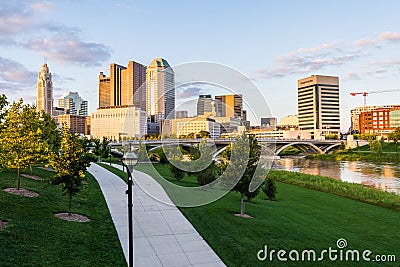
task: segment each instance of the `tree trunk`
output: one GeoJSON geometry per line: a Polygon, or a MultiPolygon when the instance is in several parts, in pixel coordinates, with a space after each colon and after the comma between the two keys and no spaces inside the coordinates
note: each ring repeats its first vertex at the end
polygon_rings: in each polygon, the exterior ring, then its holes
{"type": "Polygon", "coordinates": [[[69,194],[69,204],[68,215],[71,215],[72,207],[72,194],[69,194]]]}
{"type": "Polygon", "coordinates": [[[32,177],[32,165],[30,165],[30,174],[32,177]]]}
{"type": "Polygon", "coordinates": [[[243,194],[241,194],[241,209],[240,213],[243,217],[245,210],[245,204],[244,199],[245,195],[243,194]]]}
{"type": "Polygon", "coordinates": [[[18,168],[18,181],[17,190],[20,190],[20,168],[18,168]]]}

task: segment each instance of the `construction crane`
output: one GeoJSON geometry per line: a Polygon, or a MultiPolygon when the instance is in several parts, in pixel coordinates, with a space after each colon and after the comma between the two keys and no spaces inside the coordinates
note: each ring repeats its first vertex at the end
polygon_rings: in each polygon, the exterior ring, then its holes
{"type": "Polygon", "coordinates": [[[366,96],[370,94],[382,93],[393,92],[400,91],[400,89],[390,89],[388,90],[381,90],[366,92],[351,92],[350,94],[351,96],[362,95],[364,98],[364,110],[366,106],[366,96]]]}

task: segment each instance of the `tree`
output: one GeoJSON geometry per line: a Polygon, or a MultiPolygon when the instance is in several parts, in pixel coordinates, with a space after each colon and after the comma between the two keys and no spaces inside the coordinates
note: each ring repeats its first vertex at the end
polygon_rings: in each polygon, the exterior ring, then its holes
{"type": "Polygon", "coordinates": [[[140,141],[139,140],[138,154],[137,152],[138,156],[138,161],[140,162],[144,162],[148,160],[148,157],[146,145],[144,144],[140,141]]]}
{"type": "Polygon", "coordinates": [[[89,165],[89,162],[78,135],[70,132],[67,128],[62,128],[62,134],[61,145],[59,151],[51,153],[49,160],[50,166],[55,169],[56,174],[51,179],[51,185],[62,185],[62,193],[69,196],[69,207],[68,212],[71,216],[72,204],[72,196],[79,192],[85,186],[85,177],[84,173],[89,165]]]}
{"type": "Polygon", "coordinates": [[[107,158],[109,156],[110,150],[109,145],[110,141],[106,138],[103,138],[100,144],[99,152],[100,160],[103,158],[107,158]]]}
{"type": "Polygon", "coordinates": [[[174,165],[174,161],[178,161],[181,160],[180,158],[176,157],[175,159],[171,160],[170,164],[169,162],[169,166],[171,173],[172,173],[174,178],[178,181],[180,181],[184,176],[185,172],[179,168],[174,165]]]}
{"type": "Polygon", "coordinates": [[[1,95],[0,96],[0,131],[4,119],[7,113],[7,105],[8,107],[7,97],[3,94],[1,95]]]}
{"type": "Polygon", "coordinates": [[[190,149],[190,157],[192,161],[194,160],[199,161],[197,165],[200,166],[208,166],[201,171],[193,172],[190,174],[193,175],[197,178],[198,185],[203,186],[208,184],[215,180],[217,175],[217,167],[212,157],[213,156],[213,152],[210,146],[208,145],[206,140],[202,140],[197,146],[190,149]]]}
{"type": "Polygon", "coordinates": [[[0,150],[2,156],[0,160],[0,167],[4,168],[17,170],[17,188],[19,191],[21,182],[20,175],[21,170],[46,158],[48,151],[48,145],[43,139],[43,128],[37,112],[34,106],[28,105],[24,105],[22,99],[17,102],[14,102],[8,110],[5,116],[2,124],[3,128],[0,132],[0,150]]]}
{"type": "Polygon", "coordinates": [[[195,133],[192,132],[192,133],[187,134],[187,138],[190,139],[194,139],[196,137],[195,133]]]}
{"type": "Polygon", "coordinates": [[[232,190],[241,193],[241,206],[240,213],[243,217],[245,210],[245,201],[246,194],[250,199],[258,194],[258,188],[253,195],[249,190],[249,187],[255,173],[260,157],[260,149],[258,145],[257,140],[254,136],[243,133],[242,135],[238,136],[232,144],[223,152],[223,159],[219,165],[221,174],[222,172],[232,179],[234,179],[240,176],[240,178],[232,190]],[[249,155],[248,159],[243,156],[238,156],[232,157],[233,154],[240,155],[249,155]],[[231,168],[227,168],[227,165],[232,166],[231,168]],[[240,174],[244,171],[243,175],[240,174]]]}
{"type": "Polygon", "coordinates": [[[267,178],[264,182],[264,186],[263,184],[262,189],[265,194],[270,201],[274,200],[276,197],[277,189],[274,180],[267,178]]]}
{"type": "Polygon", "coordinates": [[[57,127],[57,125],[53,118],[48,114],[43,111],[42,110],[39,114],[39,119],[41,123],[42,135],[42,140],[46,142],[48,146],[50,151],[56,151],[59,149],[61,142],[61,137],[60,132],[57,127]]]}
{"type": "Polygon", "coordinates": [[[376,141],[371,141],[370,145],[370,149],[373,153],[374,152],[379,155],[382,154],[382,145],[383,139],[382,142],[378,140],[374,140],[376,141]]]}
{"type": "Polygon", "coordinates": [[[388,135],[389,140],[392,140],[395,144],[395,150],[397,153],[398,149],[398,142],[400,139],[400,127],[397,127],[393,132],[388,135]]]}
{"type": "Polygon", "coordinates": [[[202,131],[199,132],[196,136],[197,137],[198,135],[198,138],[210,138],[211,136],[211,134],[207,131],[202,130],[202,131]]]}

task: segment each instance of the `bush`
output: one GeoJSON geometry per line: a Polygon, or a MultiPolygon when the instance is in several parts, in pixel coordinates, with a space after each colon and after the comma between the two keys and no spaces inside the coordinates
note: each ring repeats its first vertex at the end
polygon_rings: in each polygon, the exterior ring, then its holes
{"type": "Polygon", "coordinates": [[[276,196],[277,190],[275,183],[272,179],[268,178],[264,181],[264,185],[262,187],[263,192],[264,192],[267,197],[267,199],[271,201],[275,200],[276,196]]]}
{"type": "Polygon", "coordinates": [[[199,186],[207,185],[216,179],[216,166],[214,160],[207,168],[201,171],[193,173],[191,173],[192,176],[193,174],[196,178],[199,186]]]}
{"type": "Polygon", "coordinates": [[[184,176],[185,172],[178,168],[174,165],[171,163],[170,162],[169,167],[171,172],[174,178],[178,181],[180,181],[184,176]]]}
{"type": "Polygon", "coordinates": [[[168,162],[168,160],[164,152],[165,151],[161,151],[158,155],[159,159],[159,163],[163,164],[167,164],[168,162]]]}

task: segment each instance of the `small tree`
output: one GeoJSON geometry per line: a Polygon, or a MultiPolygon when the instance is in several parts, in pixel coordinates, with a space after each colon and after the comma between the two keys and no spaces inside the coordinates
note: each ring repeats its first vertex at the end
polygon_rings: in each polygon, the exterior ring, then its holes
{"type": "Polygon", "coordinates": [[[34,106],[24,105],[22,99],[21,100],[12,104],[5,116],[2,124],[3,128],[0,132],[0,146],[1,158],[0,163],[2,168],[17,170],[17,188],[19,191],[21,182],[20,175],[21,170],[45,158],[48,150],[47,143],[42,140],[42,132],[39,116],[34,106]]]}
{"type": "Polygon", "coordinates": [[[169,166],[170,170],[173,175],[174,178],[178,181],[180,181],[184,176],[185,172],[179,168],[175,166],[171,161],[169,164],[169,166]]]}
{"type": "Polygon", "coordinates": [[[52,177],[51,184],[56,185],[62,184],[62,193],[69,196],[69,207],[68,212],[71,216],[72,204],[72,196],[79,192],[85,186],[85,177],[84,173],[89,165],[89,162],[78,135],[71,133],[65,128],[63,128],[60,150],[56,152],[51,153],[49,161],[50,166],[54,168],[56,175],[52,177]]]}
{"type": "Polygon", "coordinates": [[[213,152],[210,146],[208,145],[207,141],[202,139],[197,146],[190,147],[189,152],[189,156],[192,161],[196,161],[196,166],[192,165],[192,170],[188,174],[196,177],[198,185],[202,186],[206,185],[210,183],[216,179],[217,175],[218,168],[213,159],[213,152]],[[204,166],[205,168],[197,172],[197,166],[204,166]]]}
{"type": "Polygon", "coordinates": [[[262,189],[265,194],[270,201],[271,201],[275,200],[276,196],[277,190],[274,180],[268,178],[264,181],[264,186],[263,184],[262,189]]]}
{"type": "Polygon", "coordinates": [[[139,140],[138,154],[137,152],[138,156],[138,161],[140,162],[144,162],[148,160],[148,157],[146,145],[144,144],[140,141],[139,140]]]}
{"type": "Polygon", "coordinates": [[[400,127],[397,127],[393,132],[388,135],[389,140],[392,140],[395,144],[395,150],[397,153],[398,149],[398,143],[400,139],[400,127]]]}
{"type": "Polygon", "coordinates": [[[99,152],[100,160],[103,158],[104,159],[105,159],[109,156],[110,150],[109,145],[110,141],[106,138],[103,138],[100,144],[99,152]]]}
{"type": "Polygon", "coordinates": [[[260,157],[260,149],[257,140],[254,136],[244,133],[240,136],[236,137],[236,140],[224,151],[223,155],[223,159],[219,165],[222,174],[222,172],[233,179],[237,178],[243,172],[243,168],[245,168],[243,174],[232,190],[241,193],[241,206],[240,213],[242,217],[245,212],[245,197],[250,198],[250,200],[257,195],[259,191],[257,190],[254,191],[255,193],[249,191],[249,187],[255,173],[260,157]],[[236,157],[231,159],[231,156],[234,152],[236,155],[247,154],[247,152],[249,156],[248,160],[244,157],[236,157]],[[227,168],[228,165],[227,162],[231,162],[228,164],[234,166],[231,168],[227,168]]]}
{"type": "Polygon", "coordinates": [[[370,145],[370,149],[373,153],[374,152],[379,155],[382,154],[382,142],[378,140],[374,141],[372,141],[370,145]]]}
{"type": "Polygon", "coordinates": [[[201,130],[198,134],[199,138],[210,138],[211,136],[210,132],[202,130],[202,132],[201,130]]]}

